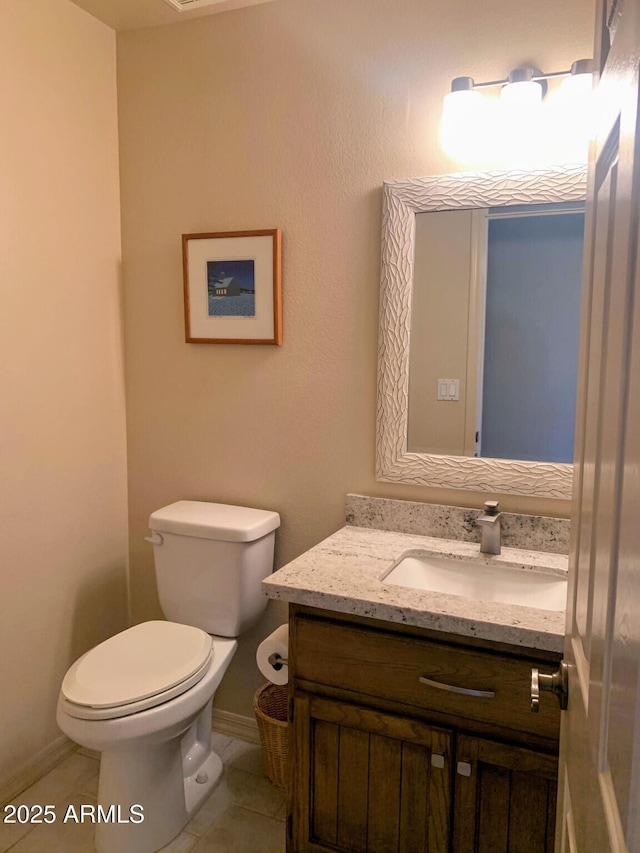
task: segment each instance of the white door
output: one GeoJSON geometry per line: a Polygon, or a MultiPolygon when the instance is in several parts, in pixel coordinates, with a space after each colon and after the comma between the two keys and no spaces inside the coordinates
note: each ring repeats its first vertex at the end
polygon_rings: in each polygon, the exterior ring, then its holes
{"type": "Polygon", "coordinates": [[[596,68],[601,70],[598,92],[599,114],[597,140],[592,156],[587,207],[579,388],[576,439],[570,580],[565,658],[570,664],[568,710],[563,714],[560,757],[560,795],[557,851],[640,853],[640,273],[638,269],[638,244],[640,240],[640,170],[638,117],[640,34],[640,0],[599,2],[596,68]]]}

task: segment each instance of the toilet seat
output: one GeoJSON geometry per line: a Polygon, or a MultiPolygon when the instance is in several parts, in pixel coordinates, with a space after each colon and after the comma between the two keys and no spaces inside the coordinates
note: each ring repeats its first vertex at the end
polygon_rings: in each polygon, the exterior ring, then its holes
{"type": "Polygon", "coordinates": [[[88,652],[72,665],[63,681],[61,695],[66,712],[71,716],[91,720],[105,720],[130,715],[156,706],[180,695],[199,682],[212,666],[212,637],[196,627],[169,622],[152,621],[137,625],[114,636],[88,652]]]}

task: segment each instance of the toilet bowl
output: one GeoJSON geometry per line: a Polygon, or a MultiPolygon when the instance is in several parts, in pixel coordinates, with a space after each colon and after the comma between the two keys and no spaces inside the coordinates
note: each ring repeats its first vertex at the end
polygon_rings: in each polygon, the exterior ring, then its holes
{"type": "Polygon", "coordinates": [[[57,708],[57,722],[63,733],[80,745],[101,752],[95,843],[98,853],[155,853],[176,837],[221,777],[222,761],[211,749],[211,718],[213,697],[238,646],[235,637],[257,622],[267,604],[260,594],[260,582],[272,571],[275,530],[281,521],[275,512],[194,501],[179,501],[152,514],[150,521],[159,598],[167,621],[148,621],[115,635],[86,653],[71,666],[62,683],[57,708]]]}
{"type": "Polygon", "coordinates": [[[176,836],[218,781],[223,764],[211,748],[211,709],[213,696],[237,647],[237,640],[210,636],[194,627],[159,621],[140,624],[99,645],[77,661],[65,676],[58,703],[57,722],[62,731],[79,745],[102,752],[98,800],[109,819],[96,825],[96,849],[101,853],[149,853],[159,849],[176,836]]]}

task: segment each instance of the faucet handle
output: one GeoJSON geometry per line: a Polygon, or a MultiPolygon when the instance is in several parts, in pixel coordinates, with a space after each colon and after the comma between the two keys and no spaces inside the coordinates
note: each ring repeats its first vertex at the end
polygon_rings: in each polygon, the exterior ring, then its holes
{"type": "Polygon", "coordinates": [[[499,512],[499,501],[492,500],[484,502],[484,510],[487,515],[497,515],[499,512]]]}

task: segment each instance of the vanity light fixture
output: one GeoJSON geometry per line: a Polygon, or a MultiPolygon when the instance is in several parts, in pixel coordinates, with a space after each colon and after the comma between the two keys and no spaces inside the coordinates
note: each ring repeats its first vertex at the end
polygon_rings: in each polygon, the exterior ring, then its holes
{"type": "Polygon", "coordinates": [[[505,79],[476,83],[472,77],[455,77],[451,83],[451,91],[444,97],[441,136],[443,148],[454,157],[463,161],[478,160],[520,161],[528,156],[538,160],[559,162],[585,159],[590,126],[588,119],[591,103],[593,61],[589,58],[575,61],[569,70],[546,73],[529,64],[511,70],[505,79]],[[484,97],[479,90],[501,86],[499,99],[484,97]],[[549,79],[565,78],[559,87],[545,99],[549,79]]]}

